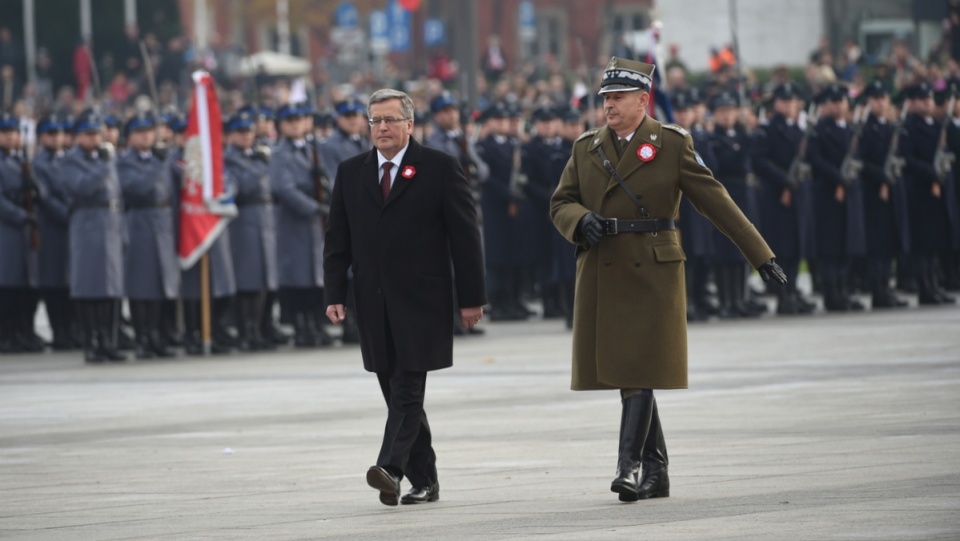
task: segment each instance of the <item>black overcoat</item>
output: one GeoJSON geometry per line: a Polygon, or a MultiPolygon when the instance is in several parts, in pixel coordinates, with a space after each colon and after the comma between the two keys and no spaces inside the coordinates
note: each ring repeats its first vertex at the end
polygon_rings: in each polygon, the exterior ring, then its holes
{"type": "Polygon", "coordinates": [[[411,138],[389,196],[385,203],[380,194],[377,150],[373,150],[346,160],[340,164],[334,186],[324,257],[326,305],[346,304],[348,269],[352,268],[355,281],[356,310],[365,370],[388,373],[391,369],[422,372],[446,368],[452,365],[454,289],[460,307],[478,307],[486,303],[482,249],[476,211],[469,186],[457,159],[443,152],[422,146],[411,138]],[[394,343],[395,359],[388,354],[388,339],[394,343]],[[408,166],[414,169],[407,176],[402,173],[408,166]]]}

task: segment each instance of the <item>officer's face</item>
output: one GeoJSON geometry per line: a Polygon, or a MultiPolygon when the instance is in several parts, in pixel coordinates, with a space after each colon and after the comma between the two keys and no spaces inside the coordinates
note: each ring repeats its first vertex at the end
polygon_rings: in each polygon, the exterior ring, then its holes
{"type": "Polygon", "coordinates": [[[138,150],[146,150],[152,147],[155,139],[155,131],[152,129],[135,130],[130,133],[128,139],[128,145],[138,150]]]}
{"type": "Polygon", "coordinates": [[[542,120],[535,123],[535,129],[538,135],[542,136],[541,137],[549,139],[555,137],[557,132],[553,120],[543,121],[542,120]]]}
{"type": "Polygon", "coordinates": [[[120,132],[119,128],[114,128],[109,127],[105,129],[104,140],[114,145],[118,144],[120,132]]]}
{"type": "Polygon", "coordinates": [[[254,131],[250,129],[244,130],[232,131],[228,136],[228,142],[238,148],[245,149],[251,148],[255,139],[255,135],[254,131]]]}
{"type": "Polygon", "coordinates": [[[739,111],[737,107],[733,106],[723,106],[725,107],[720,107],[714,110],[713,115],[716,124],[726,129],[732,128],[736,123],[739,111]]]}
{"type": "Polygon", "coordinates": [[[886,115],[889,104],[889,98],[885,95],[882,96],[872,97],[868,99],[868,105],[871,115],[881,118],[885,117],[886,115]]]}
{"type": "Polygon", "coordinates": [[[692,127],[696,118],[696,111],[692,108],[686,108],[674,111],[675,120],[682,128],[688,129],[692,127]]]}
{"type": "Polygon", "coordinates": [[[924,97],[926,98],[913,99],[909,100],[909,104],[910,112],[915,114],[928,115],[932,112],[934,105],[932,97],[924,97]]]}
{"type": "Polygon", "coordinates": [[[0,148],[7,150],[12,149],[14,145],[12,144],[13,140],[11,136],[16,130],[2,130],[0,133],[0,148]]]}
{"type": "Polygon", "coordinates": [[[348,113],[337,116],[337,123],[339,128],[346,133],[350,135],[362,134],[362,125],[365,120],[363,116],[357,113],[348,113]]]}
{"type": "Polygon", "coordinates": [[[643,118],[649,101],[649,93],[641,90],[636,91],[610,92],[603,94],[603,104],[605,119],[610,128],[619,134],[624,135],[636,130],[643,118]]]}
{"type": "Polygon", "coordinates": [[[303,125],[299,117],[288,117],[280,122],[280,131],[283,136],[290,139],[298,139],[302,138],[304,133],[303,129],[303,125]]]}
{"type": "Polygon", "coordinates": [[[457,129],[459,125],[459,112],[456,107],[450,106],[442,109],[434,114],[435,121],[440,128],[446,131],[449,131],[457,129]]]}
{"type": "Polygon", "coordinates": [[[101,143],[101,134],[98,132],[85,132],[83,133],[76,134],[75,138],[77,145],[87,152],[94,150],[101,143]]]}
{"type": "Polygon", "coordinates": [[[800,101],[793,99],[777,99],[773,101],[774,111],[788,119],[794,119],[798,114],[800,101]]]}
{"type": "MultiPolygon", "coordinates": [[[[413,119],[408,119],[390,124],[382,121],[371,127],[371,134],[375,146],[383,155],[389,159],[406,146],[408,142],[413,129],[413,119]]],[[[390,118],[399,119],[405,117],[400,99],[388,99],[388,100],[370,105],[370,119],[381,119],[390,118]]]]}
{"type": "Polygon", "coordinates": [[[58,150],[64,147],[65,135],[63,131],[57,131],[46,133],[41,135],[41,143],[44,147],[58,150]]]}

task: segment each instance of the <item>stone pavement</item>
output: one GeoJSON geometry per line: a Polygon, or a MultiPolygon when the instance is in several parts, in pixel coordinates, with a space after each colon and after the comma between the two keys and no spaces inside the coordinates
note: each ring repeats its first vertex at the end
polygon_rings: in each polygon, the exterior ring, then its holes
{"type": "Polygon", "coordinates": [[[0,540],[237,539],[433,539],[437,540],[788,539],[960,539],[960,307],[699,324],[689,329],[691,390],[657,392],[671,463],[672,497],[623,505],[608,488],[615,466],[620,404],[615,392],[569,392],[569,336],[558,321],[487,325],[487,337],[457,339],[455,367],[429,376],[427,405],[439,458],[441,501],[423,506],[384,507],[364,481],[365,470],[375,461],[386,414],[375,378],[362,370],[357,347],[86,367],[76,354],[0,357],[0,540]]]}

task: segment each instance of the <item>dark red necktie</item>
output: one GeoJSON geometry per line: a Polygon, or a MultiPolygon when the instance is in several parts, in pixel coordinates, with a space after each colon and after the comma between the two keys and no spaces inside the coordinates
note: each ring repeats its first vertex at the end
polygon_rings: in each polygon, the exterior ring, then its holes
{"type": "Polygon", "coordinates": [[[383,173],[380,183],[380,187],[384,203],[389,195],[391,187],[391,177],[390,172],[392,168],[393,164],[392,162],[386,162],[382,165],[383,173]]]}

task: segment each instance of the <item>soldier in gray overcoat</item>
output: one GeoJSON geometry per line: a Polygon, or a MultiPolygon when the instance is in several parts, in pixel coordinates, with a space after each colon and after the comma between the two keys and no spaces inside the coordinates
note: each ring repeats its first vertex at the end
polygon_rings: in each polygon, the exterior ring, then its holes
{"type": "Polygon", "coordinates": [[[238,215],[229,225],[231,240],[239,249],[232,251],[237,289],[237,326],[240,339],[238,345],[240,350],[275,349],[272,341],[264,341],[261,332],[261,317],[266,294],[277,289],[276,231],[270,180],[268,146],[254,146],[256,134],[253,130],[254,120],[250,112],[242,111],[230,118],[226,125],[227,145],[224,155],[225,173],[236,190],[236,200],[238,215]]]}
{"type": "Polygon", "coordinates": [[[160,331],[162,301],[175,299],[178,293],[180,276],[176,255],[172,185],[164,173],[165,161],[153,151],[155,140],[155,120],[150,113],[140,113],[129,119],[124,128],[129,147],[117,162],[117,171],[123,195],[129,240],[125,255],[125,283],[136,339],[136,354],[139,359],[174,356],[166,347],[160,331]]]}
{"type": "Polygon", "coordinates": [[[44,346],[33,331],[33,315],[37,309],[35,254],[31,252],[28,242],[28,230],[37,224],[36,209],[28,210],[26,193],[36,193],[28,178],[24,178],[22,159],[20,154],[21,136],[19,131],[20,123],[18,118],[9,114],[3,114],[0,118],[0,352],[42,351],[44,346]]]}
{"type": "Polygon", "coordinates": [[[123,361],[127,358],[117,351],[116,345],[118,321],[113,308],[114,302],[124,297],[124,270],[123,259],[124,225],[122,210],[122,198],[112,147],[101,144],[101,122],[99,116],[88,110],[80,115],[73,127],[76,145],[64,159],[65,184],[67,196],[71,203],[69,227],[69,281],[71,298],[77,303],[78,313],[84,327],[84,354],[86,362],[123,361]]]}
{"type": "Polygon", "coordinates": [[[53,336],[52,346],[54,350],[74,349],[81,344],[73,338],[72,330],[75,320],[69,296],[68,270],[68,237],[69,205],[65,190],[63,165],[65,132],[69,127],[65,116],[51,115],[40,120],[37,127],[40,146],[33,160],[33,173],[39,194],[40,203],[38,217],[41,242],[38,254],[38,287],[42,297],[53,336]]]}
{"type": "MultiPolygon", "coordinates": [[[[312,173],[311,151],[304,138],[304,125],[301,121],[302,110],[294,105],[285,105],[276,112],[281,138],[272,155],[269,168],[273,191],[277,200],[276,213],[278,268],[278,285],[294,323],[296,346],[303,347],[329,344],[330,340],[317,316],[316,307],[323,303],[323,248],[324,238],[323,221],[330,207],[318,201],[322,186],[318,187],[317,179],[312,173]]],[[[320,179],[327,173],[323,170],[320,179]]]]}

